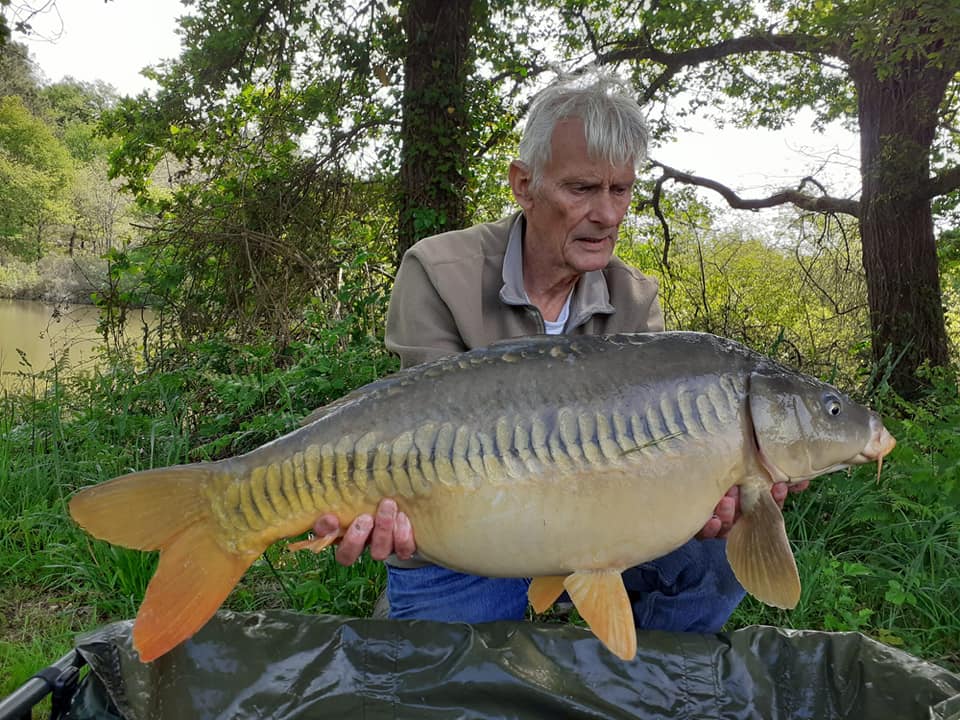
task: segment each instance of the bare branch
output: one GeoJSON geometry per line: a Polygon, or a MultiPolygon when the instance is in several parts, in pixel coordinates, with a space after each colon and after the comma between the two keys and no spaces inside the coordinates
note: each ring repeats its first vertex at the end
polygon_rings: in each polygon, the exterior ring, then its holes
{"type": "Polygon", "coordinates": [[[832,197],[827,195],[812,196],[803,192],[804,185],[811,182],[818,185],[810,178],[805,178],[797,189],[785,189],[766,198],[744,199],[731,189],[717,181],[683,172],[654,161],[652,165],[663,170],[662,180],[671,179],[681,183],[703,187],[713,190],[722,196],[731,208],[737,209],[756,210],[787,204],[792,204],[804,210],[825,213],[843,213],[858,218],[860,213],[860,203],[855,200],[832,197]]]}
{"type": "Polygon", "coordinates": [[[573,16],[580,20],[582,26],[594,55],[599,55],[600,53],[598,40],[593,30],[584,13],[583,8],[577,8],[571,11],[573,16]]]}
{"type": "MultiPolygon", "coordinates": [[[[64,25],[62,16],[55,0],[47,0],[35,8],[30,4],[21,4],[13,6],[12,11],[13,15],[11,24],[14,30],[26,36],[34,36],[49,41],[54,41],[62,37],[64,25]],[[59,23],[59,29],[50,37],[46,37],[37,33],[32,24],[33,18],[53,12],[59,23]]],[[[6,3],[0,2],[0,6],[6,3]]]]}
{"type": "Polygon", "coordinates": [[[662,263],[665,267],[669,267],[669,262],[668,255],[671,242],[671,234],[669,225],[662,210],[660,202],[662,194],[662,187],[665,177],[660,177],[655,184],[652,195],[652,206],[655,214],[660,222],[663,232],[664,240],[664,244],[662,256],[662,263]]]}
{"type": "MultiPolygon", "coordinates": [[[[833,306],[834,314],[838,316],[842,313],[838,303],[832,296],[818,281],[814,276],[812,272],[812,267],[818,256],[812,261],[809,268],[806,264],[803,253],[801,253],[799,243],[793,247],[795,259],[802,271],[807,282],[811,284],[829,304],[833,306]]],[[[827,234],[827,227],[825,223],[821,237],[827,234]]]]}

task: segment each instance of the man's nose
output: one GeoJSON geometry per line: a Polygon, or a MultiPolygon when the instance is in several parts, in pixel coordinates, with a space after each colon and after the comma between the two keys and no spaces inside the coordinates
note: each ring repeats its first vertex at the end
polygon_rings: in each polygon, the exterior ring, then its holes
{"type": "Polygon", "coordinates": [[[596,193],[592,199],[591,207],[590,220],[606,227],[611,227],[619,224],[621,221],[626,209],[623,203],[618,201],[609,190],[605,190],[596,193]]]}

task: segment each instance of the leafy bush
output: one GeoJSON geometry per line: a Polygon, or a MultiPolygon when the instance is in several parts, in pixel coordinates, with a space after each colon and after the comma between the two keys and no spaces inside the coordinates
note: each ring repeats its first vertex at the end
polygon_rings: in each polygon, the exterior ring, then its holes
{"type": "Polygon", "coordinates": [[[106,263],[102,260],[89,256],[70,257],[50,254],[37,263],[15,260],[0,263],[0,297],[41,300],[50,303],[90,303],[93,289],[101,284],[106,271],[106,263]]]}

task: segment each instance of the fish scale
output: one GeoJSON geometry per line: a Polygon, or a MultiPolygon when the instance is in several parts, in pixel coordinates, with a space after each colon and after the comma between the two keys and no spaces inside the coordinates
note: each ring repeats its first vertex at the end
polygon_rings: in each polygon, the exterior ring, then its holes
{"type": "MultiPolygon", "coordinates": [[[[734,342],[707,334],[678,332],[635,335],[519,338],[405,370],[359,389],[310,415],[303,427],[238,458],[134,473],[79,492],[69,503],[72,517],[93,535],[124,546],[161,552],[134,628],[134,643],[144,660],[154,659],[191,635],[210,617],[248,567],[271,542],[303,533],[324,513],[336,513],[344,530],[357,514],[375,512],[379,499],[391,496],[412,523],[421,557],[456,570],[486,576],[531,577],[530,598],[536,608],[545,608],[565,589],[599,638],[621,657],[631,658],[636,642],[619,572],[667,553],[695,536],[729,488],[740,487],[741,515],[726,541],[730,564],[745,588],[766,603],[791,608],[799,597],[799,581],[780,513],[769,492],[774,481],[797,482],[838,468],[881,458],[896,444],[877,416],[827,385],[782,366],[734,342]]],[[[290,545],[318,551],[335,540],[335,534],[290,545]]]]}
{"type": "MultiPolygon", "coordinates": [[[[723,376],[705,392],[696,393],[681,385],[674,398],[664,395],[647,406],[643,421],[635,414],[628,416],[617,409],[607,413],[574,412],[569,406],[558,409],[554,418],[539,415],[528,427],[519,416],[498,416],[492,423],[491,432],[430,422],[389,440],[380,440],[378,433],[366,433],[353,442],[352,436],[342,437],[335,448],[313,445],[289,459],[253,469],[237,505],[246,523],[226,522],[226,528],[260,531],[284,515],[306,511],[315,512],[338,505],[352,493],[343,491],[348,485],[360,495],[374,489],[382,496],[416,497],[428,495],[437,487],[473,487],[478,479],[498,484],[530,478],[545,465],[569,472],[579,466],[621,461],[623,455],[638,449],[653,451],[666,440],[679,435],[700,436],[714,431],[729,419],[736,382],[723,376]],[[304,458],[320,456],[321,462],[312,469],[304,458]],[[531,449],[540,465],[530,468],[531,449]]],[[[222,511],[217,517],[237,516],[222,511]]],[[[518,355],[507,362],[519,362],[518,355]]]]}

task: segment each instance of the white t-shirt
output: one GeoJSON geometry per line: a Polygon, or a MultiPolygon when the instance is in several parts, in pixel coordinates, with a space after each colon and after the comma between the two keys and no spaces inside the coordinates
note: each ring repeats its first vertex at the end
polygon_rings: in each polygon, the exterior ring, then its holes
{"type": "Polygon", "coordinates": [[[561,311],[556,321],[550,321],[544,320],[545,330],[546,334],[553,335],[558,335],[562,333],[569,317],[569,313],[572,291],[568,295],[561,311]]]}

